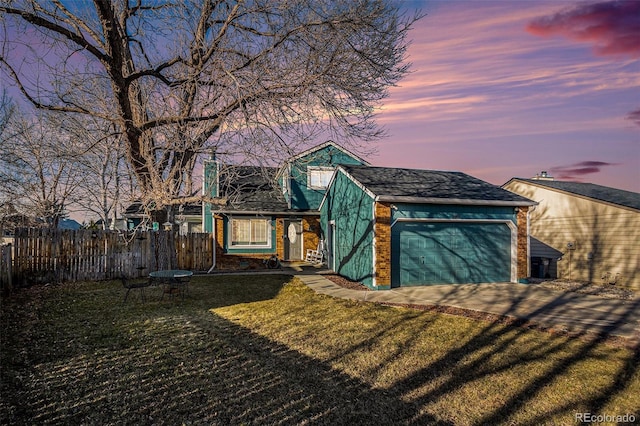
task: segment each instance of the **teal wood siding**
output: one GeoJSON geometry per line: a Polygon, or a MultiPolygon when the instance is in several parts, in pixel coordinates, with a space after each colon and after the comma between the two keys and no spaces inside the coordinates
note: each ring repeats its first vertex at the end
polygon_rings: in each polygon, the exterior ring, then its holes
{"type": "Polygon", "coordinates": [[[291,208],[302,210],[317,210],[326,191],[319,189],[313,189],[308,187],[308,175],[307,171],[309,166],[334,167],[341,164],[356,165],[362,164],[361,161],[332,146],[327,146],[314,152],[306,156],[295,160],[291,165],[290,188],[291,208]]]}
{"type": "Polygon", "coordinates": [[[324,234],[326,237],[330,221],[335,221],[334,250],[333,255],[336,272],[350,279],[362,282],[369,287],[373,287],[373,201],[371,197],[342,173],[338,173],[330,189],[330,193],[322,207],[321,216],[321,221],[324,234]]]}
{"type": "MultiPolygon", "coordinates": [[[[214,160],[207,160],[204,162],[204,166],[203,177],[204,175],[203,184],[204,194],[213,197],[217,197],[218,185],[218,162],[214,160]]],[[[204,215],[203,232],[213,232],[213,223],[212,212],[210,203],[204,203],[203,213],[204,215]]]]}
{"type": "Polygon", "coordinates": [[[397,209],[392,209],[392,223],[401,218],[409,218],[422,219],[426,218],[437,219],[463,219],[478,220],[483,219],[508,220],[516,224],[517,222],[516,213],[514,207],[485,206],[451,205],[429,204],[409,204],[393,203],[397,209]]]}
{"type": "Polygon", "coordinates": [[[203,228],[203,232],[205,232],[209,233],[213,232],[213,218],[212,214],[211,205],[208,203],[204,203],[203,210],[203,221],[204,219],[203,228]]]}
{"type": "Polygon", "coordinates": [[[290,192],[289,188],[290,182],[288,167],[289,166],[285,166],[280,173],[277,178],[278,180],[278,184],[282,191],[284,197],[288,204],[290,202],[290,192]]]}

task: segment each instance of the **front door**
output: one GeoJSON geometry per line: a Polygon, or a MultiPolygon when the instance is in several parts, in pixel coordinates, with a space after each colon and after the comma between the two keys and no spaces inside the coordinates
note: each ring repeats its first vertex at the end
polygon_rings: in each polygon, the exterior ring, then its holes
{"type": "Polygon", "coordinates": [[[302,260],[303,256],[302,251],[303,245],[302,224],[301,220],[292,220],[284,220],[284,256],[285,260],[302,260]]]}

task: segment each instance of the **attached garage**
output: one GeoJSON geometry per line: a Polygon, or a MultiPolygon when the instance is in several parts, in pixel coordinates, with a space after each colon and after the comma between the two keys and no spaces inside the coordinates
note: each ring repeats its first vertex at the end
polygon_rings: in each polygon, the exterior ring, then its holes
{"type": "Polygon", "coordinates": [[[512,280],[512,266],[515,261],[511,248],[515,235],[515,227],[510,227],[508,222],[495,222],[406,220],[397,222],[392,229],[392,266],[392,282],[398,286],[412,286],[438,284],[476,283],[493,282],[508,282],[512,280]]]}
{"type": "Polygon", "coordinates": [[[403,286],[503,282],[515,282],[529,276],[528,252],[529,242],[527,231],[528,208],[537,203],[460,172],[452,172],[360,166],[340,166],[334,174],[321,206],[321,224],[327,243],[329,267],[345,277],[362,282],[372,289],[379,290],[403,286]]]}

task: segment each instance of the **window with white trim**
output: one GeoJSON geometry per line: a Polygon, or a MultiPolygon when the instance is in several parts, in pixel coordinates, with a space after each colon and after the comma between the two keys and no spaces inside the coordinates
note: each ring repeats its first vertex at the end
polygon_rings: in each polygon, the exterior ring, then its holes
{"type": "Polygon", "coordinates": [[[247,247],[258,248],[260,247],[267,248],[271,247],[271,224],[269,219],[259,218],[231,218],[230,229],[231,239],[230,237],[231,246],[236,248],[241,247],[247,247]]]}
{"type": "Polygon", "coordinates": [[[334,168],[330,167],[313,166],[309,166],[307,169],[308,180],[307,184],[309,188],[314,189],[326,189],[330,181],[334,171],[334,168]]]}

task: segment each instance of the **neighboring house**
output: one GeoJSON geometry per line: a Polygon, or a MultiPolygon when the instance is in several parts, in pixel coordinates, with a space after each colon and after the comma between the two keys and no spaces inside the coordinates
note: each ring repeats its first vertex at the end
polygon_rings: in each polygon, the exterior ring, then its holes
{"type": "Polygon", "coordinates": [[[216,203],[206,203],[203,208],[203,231],[214,233],[216,242],[216,256],[214,266],[221,269],[263,267],[262,262],[274,255],[286,261],[304,260],[307,250],[316,250],[321,243],[319,204],[324,196],[327,185],[337,165],[344,164],[368,164],[362,159],[333,142],[329,141],[290,158],[279,168],[225,165],[213,158],[204,163],[204,193],[216,199],[216,203]]]}
{"type": "Polygon", "coordinates": [[[90,223],[87,228],[112,230],[125,231],[129,229],[128,222],[127,218],[120,218],[115,220],[115,223],[112,218],[108,218],[106,222],[102,219],[97,220],[93,223],[90,223]]]}
{"type": "MultiPolygon", "coordinates": [[[[181,205],[176,208],[178,209],[174,217],[174,222],[171,226],[178,229],[181,235],[189,233],[203,232],[202,223],[203,222],[202,207],[201,203],[190,203],[192,204],[181,205]]],[[[128,206],[123,215],[126,222],[125,229],[132,230],[144,224],[146,229],[160,228],[164,229],[165,223],[154,222],[149,220],[145,223],[145,219],[147,219],[147,215],[143,208],[141,203],[135,202],[128,206]]]]}
{"type": "Polygon", "coordinates": [[[456,172],[344,165],[337,168],[320,207],[322,227],[326,240],[329,268],[344,276],[361,282],[373,289],[388,289],[392,287],[454,283],[514,282],[529,277],[527,220],[528,210],[535,202],[465,174],[456,172]]]}
{"type": "Polygon", "coordinates": [[[71,230],[78,230],[82,228],[82,224],[73,219],[61,219],[58,224],[58,229],[71,230]]]}
{"type": "Polygon", "coordinates": [[[42,226],[42,221],[36,218],[16,213],[13,213],[0,218],[0,244],[13,244],[15,231],[17,228],[38,227],[42,226]]]}
{"type": "MultiPolygon", "coordinates": [[[[48,226],[43,219],[16,213],[0,218],[0,244],[12,244],[14,240],[14,234],[16,229],[21,228],[37,228],[48,227],[48,226]]],[[[82,228],[81,224],[75,220],[71,219],[60,219],[58,222],[58,229],[69,230],[77,230],[82,228]]]]}
{"type": "Polygon", "coordinates": [[[541,176],[531,179],[513,178],[502,187],[539,203],[530,213],[530,234],[544,246],[539,247],[531,246],[532,263],[549,263],[548,277],[602,283],[620,284],[640,290],[640,194],[633,192],[587,183],[555,181],[544,172],[541,176]],[[549,248],[554,250],[556,254],[549,255],[549,248]]]}

